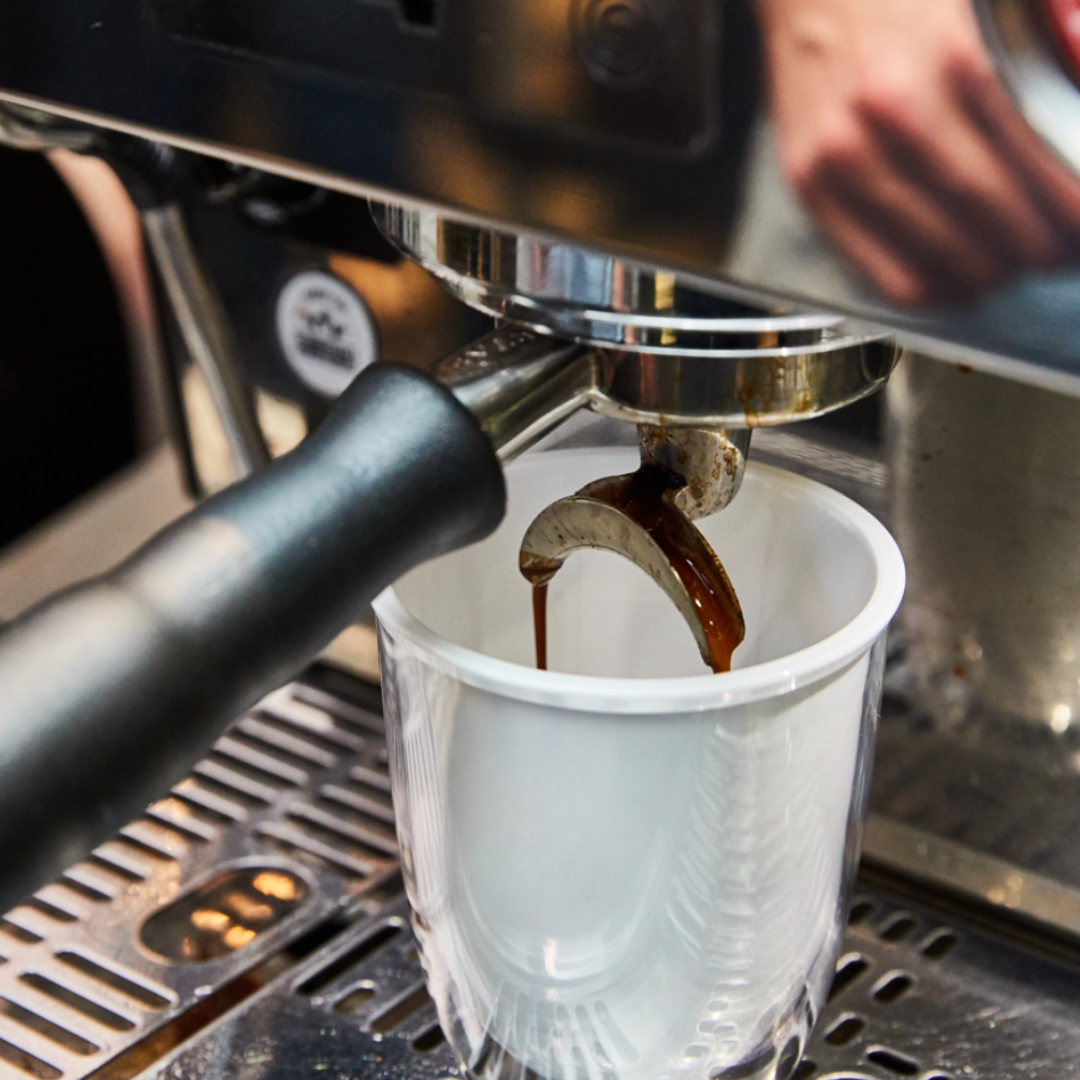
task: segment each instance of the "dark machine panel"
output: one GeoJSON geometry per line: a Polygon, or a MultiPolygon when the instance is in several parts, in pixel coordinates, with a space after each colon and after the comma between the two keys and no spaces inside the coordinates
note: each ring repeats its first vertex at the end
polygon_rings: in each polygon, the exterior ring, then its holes
{"type": "Polygon", "coordinates": [[[470,115],[496,124],[551,126],[571,136],[624,140],[652,149],[685,154],[702,148],[713,136],[712,104],[716,31],[716,7],[698,0],[683,5],[653,0],[630,6],[610,0],[561,0],[544,4],[514,5],[492,0],[452,4],[445,0],[319,0],[315,2],[236,0],[148,0],[153,22],[180,37],[251,58],[288,63],[394,88],[411,96],[437,94],[459,103],[470,115]]]}
{"type": "Polygon", "coordinates": [[[758,60],[751,5],[743,0],[722,7],[706,0],[554,0],[514,5],[500,0],[218,0],[41,0],[0,7],[0,98],[61,107],[65,112],[296,170],[308,178],[363,193],[384,192],[456,206],[493,220],[517,222],[708,268],[722,264],[737,207],[746,145],[756,112],[758,60]]]}
{"type": "Polygon", "coordinates": [[[770,127],[753,0],[309,0],[24,0],[0,6],[0,102],[29,105],[176,143],[356,194],[431,204],[483,221],[627,256],[652,265],[696,275],[700,286],[766,307],[789,303],[858,315],[881,325],[963,347],[955,355],[966,362],[971,347],[1065,372],[1080,370],[1073,270],[1020,278],[972,308],[890,309],[847,266],[786,188],[770,127]]]}

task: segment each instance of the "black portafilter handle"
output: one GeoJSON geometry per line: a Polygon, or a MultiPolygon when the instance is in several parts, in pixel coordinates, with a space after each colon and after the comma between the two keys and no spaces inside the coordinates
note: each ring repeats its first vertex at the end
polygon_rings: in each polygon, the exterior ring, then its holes
{"type": "Polygon", "coordinates": [[[395,578],[423,561],[480,539],[496,528],[505,510],[505,485],[495,449],[475,418],[448,390],[414,369],[381,362],[362,372],[314,434],[269,468],[215,496],[162,532],[112,572],[60,593],[0,632],[0,914],[80,858],[168,790],[234,716],[297,672],[395,578]]]}

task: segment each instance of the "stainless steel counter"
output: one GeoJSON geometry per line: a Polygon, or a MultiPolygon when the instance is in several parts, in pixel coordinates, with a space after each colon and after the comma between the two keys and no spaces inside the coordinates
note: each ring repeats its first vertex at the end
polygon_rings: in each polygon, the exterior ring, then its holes
{"type": "MultiPolygon", "coordinates": [[[[0,1079],[233,1076],[247,1080],[296,1075],[299,1068],[334,1077],[432,1078],[456,1074],[425,992],[401,894],[378,695],[374,687],[324,666],[243,716],[190,775],[124,831],[0,921],[0,1079]],[[140,935],[144,921],[193,884],[213,882],[223,868],[272,872],[302,883],[308,895],[260,934],[244,926],[202,961],[169,959],[151,951],[140,935]]],[[[801,1080],[1080,1076],[1080,901],[1074,839],[1080,807],[1074,770],[1061,769],[1061,739],[1033,745],[1031,727],[1007,728],[986,740],[960,729],[940,732],[895,690],[886,701],[860,890],[832,996],[796,1076],[801,1080]]],[[[186,505],[171,456],[164,450],[8,550],[0,557],[0,616],[10,617],[50,589],[110,565],[186,505]]],[[[887,469],[880,455],[843,436],[794,430],[758,433],[754,455],[826,480],[885,516],[887,469]]],[[[371,658],[370,628],[356,631],[371,658]]]]}
{"type": "MultiPolygon", "coordinates": [[[[302,1075],[424,1080],[458,1075],[426,994],[401,889],[376,688],[323,667],[270,697],[237,722],[187,778],[122,832],[0,922],[0,1076],[3,1080],[152,1077],[257,1080],[302,1075]],[[246,908],[235,898],[252,884],[280,902],[275,917],[246,908]],[[157,914],[195,885],[197,902],[164,918],[157,914]]],[[[832,993],[801,1065],[791,1074],[800,1080],[1058,1078],[1080,1075],[1080,937],[1039,932],[1033,925],[966,898],[937,899],[912,880],[887,881],[870,870],[861,881],[832,993]]]]}

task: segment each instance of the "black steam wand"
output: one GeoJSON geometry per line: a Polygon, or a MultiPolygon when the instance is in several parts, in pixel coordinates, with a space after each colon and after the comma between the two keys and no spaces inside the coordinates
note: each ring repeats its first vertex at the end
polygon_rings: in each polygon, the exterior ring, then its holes
{"type": "Polygon", "coordinates": [[[111,572],[49,599],[0,631],[0,913],[42,885],[129,821],[184,774],[232,718],[303,668],[382,589],[418,563],[487,536],[503,517],[506,495],[499,458],[518,453],[586,401],[590,355],[582,347],[508,327],[450,359],[442,371],[453,392],[426,374],[402,365],[377,363],[361,373],[317,430],[293,452],[196,507],[111,572]]]}
{"type": "MultiPolygon", "coordinates": [[[[122,826],[184,773],[231,718],[302,668],[384,587],[419,562],[486,536],[501,520],[506,496],[498,460],[516,453],[583,403],[589,360],[580,347],[509,328],[449,359],[441,373],[458,397],[414,369],[378,363],[360,375],[316,432],[291,454],[215,497],[155,537],[116,569],[46,601],[0,632],[0,913],[122,826]]],[[[105,157],[118,172],[143,215],[148,241],[188,348],[217,393],[214,404],[238,435],[231,447],[239,474],[247,475],[266,457],[244,390],[232,369],[227,329],[187,240],[178,205],[191,180],[184,159],[169,147],[5,107],[0,113],[0,140],[37,151],[57,146],[105,157]]]]}

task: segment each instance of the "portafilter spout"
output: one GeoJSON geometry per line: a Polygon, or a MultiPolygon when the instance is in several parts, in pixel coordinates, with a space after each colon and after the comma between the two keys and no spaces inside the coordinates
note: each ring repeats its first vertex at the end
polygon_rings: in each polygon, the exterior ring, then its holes
{"type": "MultiPolygon", "coordinates": [[[[595,480],[571,496],[550,504],[532,521],[522,541],[518,564],[524,577],[534,588],[534,604],[545,610],[547,587],[571,553],[587,547],[620,554],[648,574],[670,598],[693,634],[703,661],[716,672],[730,670],[731,655],[745,637],[745,621],[736,593],[716,553],[688,517],[704,506],[685,476],[651,459],[647,434],[642,447],[642,468],[635,473],[595,480]]],[[[741,479],[743,455],[722,433],[694,432],[694,439],[724,453],[732,461],[730,483],[704,483],[705,499],[718,502],[730,497],[741,479]]],[[[546,615],[541,617],[538,633],[538,667],[546,664],[546,615]]],[[[687,472],[696,472],[701,461],[717,461],[716,453],[697,458],[687,472]]]]}
{"type": "MultiPolygon", "coordinates": [[[[846,332],[837,319],[745,313],[709,323],[705,349],[691,354],[679,333],[669,346],[669,318],[623,321],[614,339],[571,334],[557,328],[504,327],[436,367],[437,383],[408,368],[377,363],[360,374],[318,429],[293,452],[216,496],[164,531],[114,570],[43,603],[0,631],[0,911],[115,831],[182,774],[230,719],[300,669],[382,588],[419,562],[485,536],[502,518],[504,489],[498,461],[515,456],[580,407],[661,429],[734,429],[808,416],[861,396],[885,380],[896,351],[867,335],[846,332]]],[[[670,281],[654,273],[649,296],[663,300],[670,281]]]]}
{"type": "Polygon", "coordinates": [[[882,385],[898,359],[898,349],[874,330],[826,313],[763,312],[728,296],[706,293],[675,274],[556,241],[463,221],[447,213],[377,204],[371,209],[390,242],[434,274],[454,295],[489,314],[516,321],[445,361],[436,372],[481,420],[504,460],[520,452],[579,407],[639,425],[643,467],[635,475],[600,479],[544,509],[529,529],[521,546],[521,571],[536,588],[544,589],[571,552],[579,548],[605,549],[627,557],[660,584],[690,625],[706,663],[721,671],[745,632],[741,610],[723,566],[691,521],[723,509],[739,491],[753,428],[817,416],[869,394],[882,385]],[[711,607],[724,632],[709,622],[704,609],[711,607]]]}
{"type": "MultiPolygon", "coordinates": [[[[750,430],[728,431],[641,425],[641,468],[636,473],[595,480],[574,494],[550,504],[532,521],[522,541],[519,557],[520,572],[534,588],[534,604],[546,609],[546,588],[572,552],[588,547],[622,555],[650,576],[670,598],[692,632],[703,661],[715,671],[729,671],[732,654],[745,637],[745,621],[735,590],[716,553],[691,521],[725,508],[737,492],[744,473],[750,430]]],[[[546,616],[538,633],[538,665],[546,668],[546,616]]]]}
{"type": "Polygon", "coordinates": [[[644,457],[683,477],[677,508],[692,519],[720,510],[737,493],[749,444],[749,430],[817,416],[863,397],[882,386],[898,359],[899,349],[876,330],[832,314],[761,310],[728,296],[704,291],[676,274],[557,241],[463,221],[446,212],[373,203],[374,218],[390,242],[437,277],[449,291],[476,308],[512,322],[442,362],[434,372],[477,415],[504,460],[517,455],[579,407],[640,426],[644,457]]]}
{"type": "MultiPolygon", "coordinates": [[[[632,475],[603,478],[545,508],[529,527],[521,546],[520,567],[527,580],[540,591],[533,599],[545,605],[547,585],[574,549],[593,548],[617,552],[645,571],[663,588],[690,627],[705,663],[719,672],[730,668],[731,654],[746,634],[741,607],[722,564],[691,520],[719,511],[731,501],[742,482],[751,429],[672,426],[657,415],[651,423],[639,423],[642,469],[632,475]]],[[[473,411],[505,460],[529,446],[576,409],[588,407],[618,415],[620,408],[604,390],[604,374],[617,369],[618,360],[600,348],[568,344],[525,328],[511,326],[500,329],[440,363],[435,373],[473,411]]],[[[538,664],[546,666],[546,648],[538,638],[538,664]]],[[[639,401],[635,406],[635,419],[644,414],[639,401]]]]}

